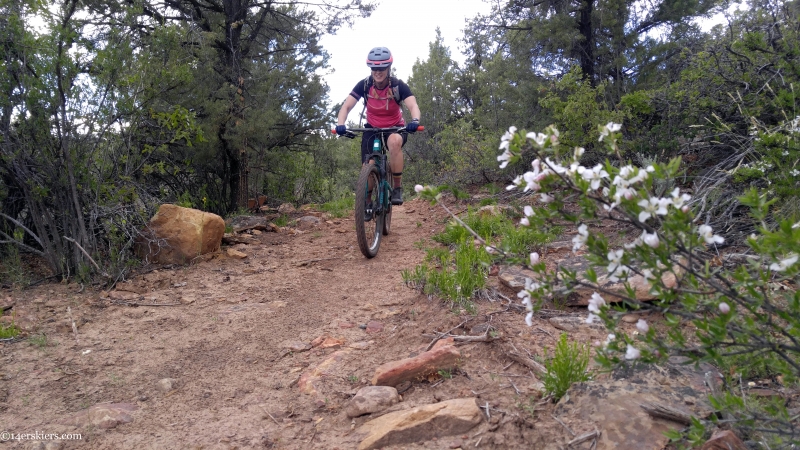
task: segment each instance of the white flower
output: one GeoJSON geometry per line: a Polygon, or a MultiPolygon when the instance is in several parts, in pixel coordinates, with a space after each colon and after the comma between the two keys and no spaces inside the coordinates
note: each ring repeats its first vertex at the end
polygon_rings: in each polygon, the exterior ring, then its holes
{"type": "Polygon", "coordinates": [[[655,217],[657,215],[667,215],[667,206],[672,202],[668,199],[652,197],[648,200],[644,199],[640,200],[637,204],[643,208],[638,217],[640,222],[644,222],[651,217],[655,217]]]}
{"type": "Polygon", "coordinates": [[[533,314],[533,313],[531,310],[526,316],[525,321],[528,326],[532,326],[533,324],[532,320],[533,314]]]}
{"type": "Polygon", "coordinates": [[[578,161],[582,157],[586,150],[582,147],[575,147],[573,156],[573,160],[578,161]]]}
{"type": "Polygon", "coordinates": [[[423,186],[418,184],[419,185],[415,185],[415,192],[419,193],[423,191],[424,189],[424,187],[423,186]]]}
{"type": "Polygon", "coordinates": [[[641,332],[643,333],[647,333],[649,329],[649,325],[647,323],[644,319],[639,319],[636,325],[637,329],[641,332]]]}
{"type": "Polygon", "coordinates": [[[541,188],[537,181],[541,172],[535,171],[530,171],[523,174],[523,180],[527,183],[524,189],[524,193],[530,190],[537,191],[541,188]]]}
{"type": "Polygon", "coordinates": [[[642,270],[642,274],[645,279],[649,281],[650,280],[655,279],[655,277],[651,269],[648,269],[646,268],[642,270]]]}
{"type": "Polygon", "coordinates": [[[509,142],[513,137],[517,130],[518,129],[514,126],[510,126],[508,130],[501,138],[501,142],[500,149],[507,149],[509,144],[508,145],[509,142]]]}
{"type": "Polygon", "coordinates": [[[623,248],[616,250],[612,250],[608,252],[607,257],[610,263],[607,267],[607,273],[611,274],[615,273],[618,269],[618,268],[622,266],[622,259],[624,252],[623,248]]]}
{"type": "Polygon", "coordinates": [[[537,252],[533,252],[529,254],[531,266],[535,265],[540,261],[540,257],[538,253],[537,252]]]}
{"type": "Polygon", "coordinates": [[[583,247],[586,242],[588,238],[588,230],[586,224],[581,224],[578,228],[578,234],[572,239],[573,245],[573,253],[583,247]]]}
{"type": "Polygon", "coordinates": [[[774,271],[781,272],[785,271],[787,269],[797,262],[799,256],[795,255],[792,255],[787,258],[782,260],[777,263],[772,263],[769,268],[774,271]]]}
{"type": "Polygon", "coordinates": [[[713,234],[713,230],[711,226],[704,225],[699,226],[697,231],[701,238],[708,244],[723,243],[725,239],[720,236],[713,234]]]}
{"type": "Polygon", "coordinates": [[[527,217],[523,217],[520,221],[520,224],[523,226],[530,226],[530,222],[528,218],[527,217]]]}
{"type": "Polygon", "coordinates": [[[590,324],[592,324],[593,323],[595,319],[599,318],[600,317],[592,313],[589,313],[586,320],[585,319],[585,323],[590,324]]]}
{"type": "Polygon", "coordinates": [[[512,155],[507,149],[502,154],[497,157],[497,160],[502,162],[501,163],[499,167],[501,169],[505,168],[508,164],[512,155]]]}
{"type": "Polygon", "coordinates": [[[726,314],[728,314],[730,311],[730,307],[727,303],[723,302],[722,301],[719,305],[719,309],[721,313],[726,314]]]}
{"type": "Polygon", "coordinates": [[[588,310],[593,313],[600,313],[600,308],[606,305],[605,301],[597,292],[593,292],[588,304],[588,310]]]}
{"type": "Polygon", "coordinates": [[[608,334],[608,335],[605,341],[604,342],[604,346],[607,346],[611,341],[615,340],[615,334],[608,334]]]}
{"type": "Polygon", "coordinates": [[[616,132],[621,130],[621,124],[617,124],[612,122],[608,122],[600,131],[599,141],[601,141],[611,133],[616,132]]]}
{"type": "Polygon", "coordinates": [[[608,178],[608,174],[603,168],[602,164],[598,164],[591,169],[587,169],[582,167],[578,167],[577,171],[585,180],[590,181],[590,185],[592,190],[598,189],[603,178],[608,178]]]}
{"type": "Polygon", "coordinates": [[[545,160],[546,165],[554,172],[558,174],[562,174],[567,172],[568,169],[553,161],[548,157],[546,157],[545,160]]]}
{"type": "Polygon", "coordinates": [[[792,225],[792,229],[800,228],[800,222],[798,222],[792,225]]]}
{"type": "Polygon", "coordinates": [[[514,189],[517,187],[522,183],[523,179],[522,175],[515,177],[515,179],[511,182],[513,183],[505,188],[509,191],[514,189]]]}
{"type": "Polygon", "coordinates": [[[659,246],[660,242],[657,233],[647,234],[649,233],[644,232],[642,236],[642,239],[644,243],[653,248],[657,248],[659,246]]]}
{"type": "Polygon", "coordinates": [[[544,193],[543,192],[540,196],[540,201],[543,203],[547,204],[551,203],[554,199],[554,197],[544,193]]]}
{"type": "Polygon", "coordinates": [[[532,207],[530,205],[526,205],[523,209],[523,211],[526,217],[529,217],[534,215],[534,211],[532,207]]]}
{"type": "Polygon", "coordinates": [[[796,169],[793,169],[789,172],[792,176],[797,177],[799,174],[800,176],[800,170],[796,169]]]}
{"type": "Polygon", "coordinates": [[[540,283],[536,282],[529,278],[526,278],[525,283],[525,290],[530,291],[539,290],[542,286],[540,283]]]}
{"type": "Polygon", "coordinates": [[[627,360],[634,360],[640,358],[641,354],[639,350],[632,346],[633,345],[628,344],[625,356],[626,361],[627,360]]]}
{"type": "Polygon", "coordinates": [[[546,134],[540,133],[531,132],[526,135],[526,137],[533,140],[539,147],[543,147],[547,138],[546,134]]]}
{"type": "Polygon", "coordinates": [[[497,252],[497,251],[494,247],[490,246],[486,246],[485,249],[489,254],[496,254],[497,252]]]}
{"type": "Polygon", "coordinates": [[[680,194],[680,188],[675,188],[672,192],[672,197],[671,201],[673,206],[677,209],[681,209],[687,201],[691,200],[691,196],[687,194],[680,194]]]}

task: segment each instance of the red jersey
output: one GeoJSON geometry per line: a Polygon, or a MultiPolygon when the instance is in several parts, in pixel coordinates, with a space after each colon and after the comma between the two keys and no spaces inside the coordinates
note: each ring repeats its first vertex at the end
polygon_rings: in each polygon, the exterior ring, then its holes
{"type": "Polygon", "coordinates": [[[401,101],[413,95],[410,90],[407,84],[400,80],[391,79],[385,88],[381,89],[376,88],[373,83],[368,83],[363,80],[356,85],[350,94],[357,100],[366,97],[366,120],[372,127],[382,128],[398,126],[403,126],[404,122],[400,105],[395,99],[392,87],[396,87],[399,93],[399,100],[401,101]],[[365,87],[369,91],[365,93],[365,87]]]}

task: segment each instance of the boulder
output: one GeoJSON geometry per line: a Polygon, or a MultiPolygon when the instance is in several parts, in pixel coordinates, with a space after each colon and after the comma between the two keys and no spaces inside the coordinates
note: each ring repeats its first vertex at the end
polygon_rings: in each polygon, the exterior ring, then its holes
{"type": "Polygon", "coordinates": [[[137,256],[147,261],[158,264],[184,264],[201,255],[219,250],[225,229],[225,224],[222,218],[214,214],[169,204],[163,204],[154,216],[138,239],[135,247],[137,256]]]}
{"type": "Polygon", "coordinates": [[[356,430],[356,436],[364,436],[358,446],[358,450],[367,450],[428,440],[465,433],[481,423],[483,415],[474,398],[460,398],[418,407],[411,409],[389,413],[366,423],[356,430]]]}
{"type": "Polygon", "coordinates": [[[360,389],[348,404],[345,410],[348,417],[357,417],[363,415],[381,411],[399,402],[399,396],[398,392],[394,387],[384,386],[367,386],[360,389]]]}

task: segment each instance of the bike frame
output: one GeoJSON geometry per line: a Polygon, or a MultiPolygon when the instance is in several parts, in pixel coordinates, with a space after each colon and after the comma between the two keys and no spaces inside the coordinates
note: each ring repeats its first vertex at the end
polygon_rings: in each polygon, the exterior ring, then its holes
{"type": "Polygon", "coordinates": [[[387,174],[387,170],[388,146],[386,142],[386,136],[393,133],[405,132],[405,126],[400,127],[378,128],[352,128],[347,130],[353,134],[352,138],[357,137],[353,132],[372,132],[376,133],[373,143],[372,152],[364,163],[368,165],[370,161],[374,161],[379,170],[380,175],[379,198],[379,210],[375,213],[380,213],[383,208],[388,208],[389,204],[389,195],[391,188],[389,181],[391,174],[387,174]],[[378,142],[378,149],[375,148],[374,142],[378,142]]]}

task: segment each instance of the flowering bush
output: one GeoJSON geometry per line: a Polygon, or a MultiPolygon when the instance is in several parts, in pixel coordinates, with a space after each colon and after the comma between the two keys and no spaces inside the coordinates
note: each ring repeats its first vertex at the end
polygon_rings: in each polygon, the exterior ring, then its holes
{"type": "MultiPolygon", "coordinates": [[[[800,252],[800,225],[783,220],[777,228],[769,229],[766,220],[774,200],[752,188],[738,199],[750,209],[753,220],[760,225],[758,234],[750,235],[748,257],[740,264],[731,267],[711,258],[725,238],[692,214],[692,196],[676,187],[664,197],[653,194],[656,183],[675,179],[680,172],[680,158],[642,168],[623,163],[618,147],[621,125],[612,123],[599,127],[600,141],[616,160],[588,168],[580,164],[583,148],[565,149],[559,146],[559,131],[551,125],[543,133],[518,131],[513,127],[502,137],[498,159],[501,167],[518,161],[523,150],[533,151],[532,170],[514,179],[508,190],[519,189],[531,193],[532,205],[525,208],[521,227],[561,218],[576,224],[572,251],[583,252],[590,265],[584,274],[565,269],[548,270],[537,254],[529,254],[530,267],[536,275],[518,295],[528,309],[527,324],[543,301],[581,286],[595,290],[589,303],[588,323],[599,319],[611,332],[605,342],[595,342],[597,361],[608,367],[634,360],[656,364],[675,354],[731,368],[730,375],[747,369],[732,367],[732,361],[746,357],[749,364],[770,368],[771,375],[781,375],[784,383],[796,383],[800,372],[800,293],[794,291],[800,267],[797,263],[800,252]],[[628,334],[617,325],[622,314],[629,309],[651,309],[664,314],[664,327],[651,327],[644,318],[637,323],[636,332],[628,334]],[[607,235],[592,232],[591,224],[600,218],[611,220],[637,230],[634,237],[618,246],[611,246],[607,235]],[[634,276],[646,280],[654,302],[642,302],[630,282],[634,276]],[[624,289],[612,289],[599,276],[606,271],[609,281],[621,283],[624,289]],[[579,208],[576,212],[569,205],[576,202],[579,208]]],[[[767,413],[740,407],[739,397],[724,395],[714,400],[714,404],[734,415],[741,427],[773,435],[780,442],[792,441],[799,436],[785,408],[778,406],[767,413]]],[[[435,189],[418,186],[416,191],[435,200],[435,189]]]]}

